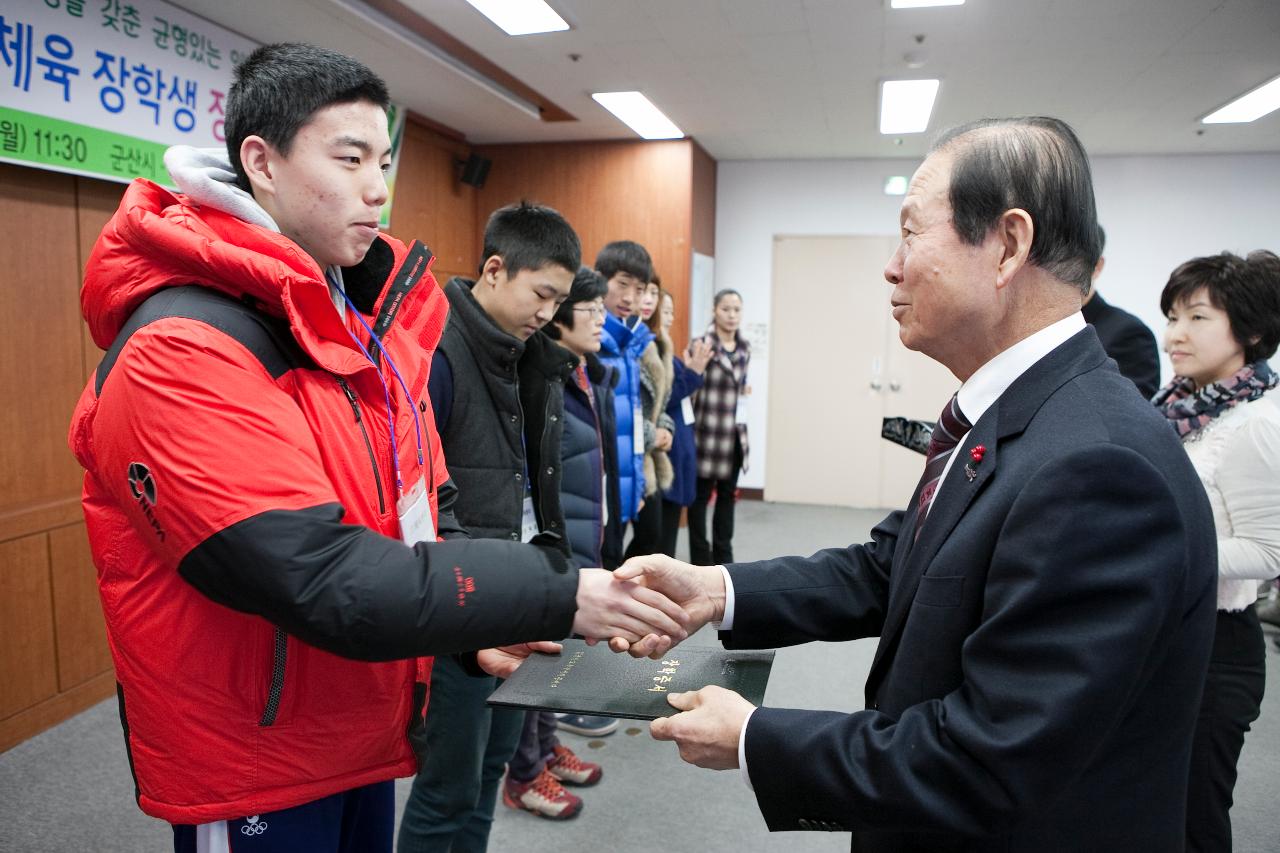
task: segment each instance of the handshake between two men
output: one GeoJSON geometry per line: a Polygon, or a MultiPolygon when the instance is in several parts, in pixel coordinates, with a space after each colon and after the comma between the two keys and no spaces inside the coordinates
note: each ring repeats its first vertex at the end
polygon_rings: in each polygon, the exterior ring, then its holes
{"type": "MultiPolygon", "coordinates": [[[[658,554],[632,558],[612,573],[598,569],[580,569],[573,633],[586,637],[589,644],[604,640],[614,652],[657,659],[708,623],[724,619],[726,592],[723,569],[716,566],[695,566],[658,554]]],[[[737,769],[739,737],[754,706],[735,693],[713,685],[693,692],[670,694],[668,702],[682,713],[652,721],[651,734],[655,739],[675,741],[684,761],[709,769],[737,769]]],[[[479,651],[478,663],[491,674],[506,678],[533,652],[558,653],[562,646],[546,640],[479,651]]]]}

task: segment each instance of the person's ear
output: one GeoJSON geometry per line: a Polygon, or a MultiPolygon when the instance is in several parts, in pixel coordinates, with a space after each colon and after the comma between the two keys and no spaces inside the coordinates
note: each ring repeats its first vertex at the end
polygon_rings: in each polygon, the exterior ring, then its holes
{"type": "Polygon", "coordinates": [[[240,152],[242,168],[250,184],[251,192],[256,198],[260,198],[260,193],[270,196],[275,195],[274,174],[275,159],[279,157],[277,150],[261,137],[256,135],[250,135],[241,143],[240,152]]]}
{"type": "Polygon", "coordinates": [[[1034,224],[1029,213],[1022,209],[1017,208],[1004,211],[997,223],[994,236],[999,250],[996,282],[998,289],[1006,286],[1027,263],[1034,236],[1034,224]]]}
{"type": "Polygon", "coordinates": [[[481,271],[481,279],[486,283],[492,286],[497,286],[501,277],[505,277],[505,265],[501,256],[495,254],[486,259],[481,271]]]}

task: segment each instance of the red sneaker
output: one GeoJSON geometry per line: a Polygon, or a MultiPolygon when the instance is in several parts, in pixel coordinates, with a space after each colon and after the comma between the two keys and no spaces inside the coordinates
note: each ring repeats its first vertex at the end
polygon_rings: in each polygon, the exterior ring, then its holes
{"type": "Polygon", "coordinates": [[[553,756],[547,761],[546,770],[562,783],[580,786],[590,786],[599,782],[602,776],[602,770],[598,764],[584,761],[577,757],[572,750],[563,745],[555,745],[553,756]]]}
{"type": "Polygon", "coordinates": [[[582,799],[566,791],[559,781],[546,768],[533,780],[527,783],[520,783],[508,778],[503,781],[503,803],[510,808],[529,811],[539,816],[554,820],[564,820],[574,817],[582,808],[582,799]]]}

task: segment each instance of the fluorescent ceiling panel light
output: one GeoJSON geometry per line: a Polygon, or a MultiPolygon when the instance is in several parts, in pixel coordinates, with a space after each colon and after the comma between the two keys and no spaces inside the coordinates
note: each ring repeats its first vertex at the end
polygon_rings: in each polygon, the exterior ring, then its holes
{"type": "Polygon", "coordinates": [[[908,185],[908,179],[904,176],[890,176],[885,179],[883,192],[887,195],[894,196],[901,196],[905,195],[908,185]]]}
{"type": "Polygon", "coordinates": [[[879,132],[887,135],[923,132],[927,129],[939,85],[939,79],[882,81],[879,132]]]}
{"type": "Polygon", "coordinates": [[[963,5],[966,0],[891,0],[891,8],[895,9],[916,8],[963,5]]]}
{"type": "Polygon", "coordinates": [[[569,24],[543,0],[467,0],[467,2],[511,36],[569,30],[569,24]]]}
{"type": "Polygon", "coordinates": [[[685,134],[643,94],[637,91],[626,92],[592,93],[593,98],[644,139],[665,139],[682,138],[685,134]]]}
{"type": "Polygon", "coordinates": [[[1223,123],[1244,123],[1251,122],[1280,108],[1280,77],[1277,77],[1240,97],[1203,118],[1202,123],[1210,124],[1223,123]]]}

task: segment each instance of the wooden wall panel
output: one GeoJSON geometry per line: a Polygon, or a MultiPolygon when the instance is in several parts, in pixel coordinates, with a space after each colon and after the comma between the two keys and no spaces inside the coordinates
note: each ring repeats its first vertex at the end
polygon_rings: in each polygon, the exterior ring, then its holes
{"type": "Polygon", "coordinates": [[[0,720],[57,694],[56,658],[51,589],[49,579],[47,534],[39,534],[0,543],[0,625],[4,625],[4,641],[0,646],[0,720]]]}
{"type": "Polygon", "coordinates": [[[6,271],[0,289],[0,383],[10,404],[0,410],[0,513],[47,502],[79,492],[79,470],[65,445],[69,415],[84,382],[78,301],[77,226],[73,177],[0,163],[0,269],[6,271]]]}
{"type": "Polygon", "coordinates": [[[598,251],[608,242],[627,238],[645,244],[665,285],[676,297],[677,307],[687,300],[691,260],[690,234],[692,162],[690,141],[673,141],[601,142],[482,146],[475,150],[493,162],[485,188],[479,194],[480,226],[492,209],[524,199],[549,205],[560,211],[577,230],[583,245],[583,262],[591,266],[598,251]]]}
{"type": "Polygon", "coordinates": [[[449,138],[410,119],[407,124],[397,177],[389,233],[407,243],[415,239],[425,242],[437,256],[433,272],[442,285],[452,275],[476,276],[480,251],[475,189],[461,183],[455,161],[466,158],[471,152],[470,145],[449,138]]]}
{"type": "MultiPolygon", "coordinates": [[[[717,164],[702,147],[693,142],[692,147],[691,216],[691,233],[692,251],[715,257],[715,227],[717,164]]],[[[677,316],[676,329],[687,334],[689,313],[688,294],[686,289],[683,304],[677,299],[677,316]]]]}
{"type": "Polygon", "coordinates": [[[51,570],[54,620],[58,666],[58,690],[66,691],[112,669],[112,665],[98,591],[96,573],[91,558],[85,525],[81,523],[50,531],[49,561],[51,570]]]}
{"type": "Polygon", "coordinates": [[[0,444],[0,623],[6,627],[0,656],[0,751],[109,695],[113,676],[80,505],[82,472],[65,444],[72,409],[101,355],[80,318],[79,293],[85,261],[96,236],[118,204],[125,185],[0,164],[0,226],[7,236],[0,244],[0,262],[8,272],[0,284],[0,321],[6,333],[0,341],[0,382],[17,404],[0,409],[0,429],[7,439],[0,444]]]}

